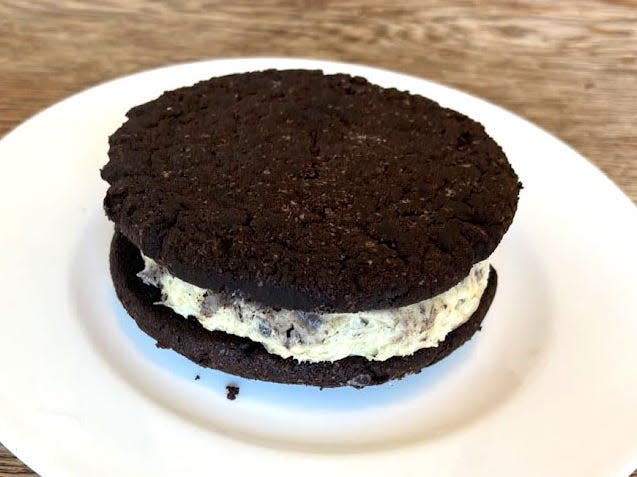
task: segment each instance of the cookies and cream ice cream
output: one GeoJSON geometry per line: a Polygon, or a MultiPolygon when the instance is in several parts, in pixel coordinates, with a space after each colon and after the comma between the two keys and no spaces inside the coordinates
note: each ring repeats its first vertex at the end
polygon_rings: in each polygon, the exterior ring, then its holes
{"type": "Polygon", "coordinates": [[[151,259],[142,255],[146,267],[138,275],[145,283],[160,288],[162,297],[160,304],[170,308],[183,317],[193,316],[208,330],[217,330],[249,339],[262,344],[268,352],[285,358],[292,357],[300,361],[334,361],[350,356],[362,356],[368,359],[382,361],[395,356],[408,356],[420,349],[437,346],[449,333],[468,320],[477,308],[489,279],[489,262],[485,261],[475,264],[466,278],[445,292],[424,301],[394,309],[375,310],[352,313],[317,313],[283,309],[277,310],[248,301],[237,295],[228,295],[212,292],[181,280],[151,259]]]}

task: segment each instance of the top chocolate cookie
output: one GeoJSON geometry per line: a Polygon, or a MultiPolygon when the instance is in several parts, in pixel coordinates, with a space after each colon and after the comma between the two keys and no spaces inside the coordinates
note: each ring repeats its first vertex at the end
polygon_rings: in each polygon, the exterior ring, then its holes
{"type": "Polygon", "coordinates": [[[101,174],[110,185],[104,203],[107,215],[138,248],[182,279],[204,288],[234,293],[273,307],[304,310],[349,311],[398,307],[429,298],[462,281],[473,264],[490,256],[509,226],[516,209],[520,184],[502,150],[485,132],[480,124],[427,98],[373,85],[359,77],[302,70],[266,71],[218,77],[167,93],[128,112],[128,120],[110,138],[109,160],[101,174]]]}

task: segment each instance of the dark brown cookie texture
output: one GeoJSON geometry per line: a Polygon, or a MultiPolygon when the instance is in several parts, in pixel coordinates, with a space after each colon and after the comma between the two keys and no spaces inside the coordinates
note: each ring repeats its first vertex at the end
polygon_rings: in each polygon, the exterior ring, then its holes
{"type": "Polygon", "coordinates": [[[450,288],[465,277],[473,264],[490,256],[510,224],[517,206],[520,183],[500,147],[488,136],[480,124],[427,98],[377,86],[359,77],[302,70],[279,71],[271,70],[215,78],[165,94],[128,112],[128,119],[110,138],[109,160],[101,175],[111,185],[104,202],[107,215],[134,244],[181,279],[204,288],[229,291],[270,306],[304,310],[349,311],[398,307],[427,299],[450,288]]]}
{"type": "Polygon", "coordinates": [[[299,362],[291,358],[285,359],[267,352],[263,346],[248,339],[220,332],[206,330],[194,318],[186,319],[164,306],[154,305],[160,297],[159,289],[144,284],[136,275],[144,267],[138,249],[121,234],[116,232],[111,245],[110,260],[111,272],[117,294],[124,307],[144,332],[156,340],[158,347],[172,349],[201,366],[212,368],[250,379],[325,387],[349,386],[360,387],[379,384],[413,374],[445,357],[473,336],[478,331],[495,294],[498,278],[492,268],[489,281],[478,308],[468,321],[450,333],[438,347],[421,349],[411,356],[391,358],[385,361],[371,361],[361,357],[350,357],[333,362],[321,362],[317,363],[299,362]]]}

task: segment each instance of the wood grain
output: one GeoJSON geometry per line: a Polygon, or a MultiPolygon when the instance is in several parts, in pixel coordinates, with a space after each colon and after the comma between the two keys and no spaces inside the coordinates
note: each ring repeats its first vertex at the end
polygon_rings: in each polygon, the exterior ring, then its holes
{"type": "MultiPolygon", "coordinates": [[[[351,61],[394,69],[455,86],[488,99],[525,116],[571,144],[605,171],[633,200],[637,200],[637,2],[629,0],[591,0],[569,1],[532,0],[486,2],[431,0],[427,2],[412,0],[377,2],[357,0],[327,1],[266,1],[255,3],[239,1],[192,0],[180,1],[105,0],[90,3],[73,0],[47,1],[1,0],[0,13],[0,136],[42,108],[86,87],[111,78],[163,64],[216,57],[272,55],[308,57],[351,61]]],[[[0,446],[0,476],[32,474],[0,446]]]]}

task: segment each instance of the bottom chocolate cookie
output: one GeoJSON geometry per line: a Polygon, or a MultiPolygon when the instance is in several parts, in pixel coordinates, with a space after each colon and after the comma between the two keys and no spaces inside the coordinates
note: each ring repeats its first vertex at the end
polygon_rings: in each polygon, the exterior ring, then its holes
{"type": "Polygon", "coordinates": [[[127,311],[145,333],[157,340],[157,347],[170,348],[202,366],[216,369],[246,378],[283,383],[300,384],[324,387],[352,386],[357,387],[376,385],[416,373],[442,359],[466,342],[478,331],[494,297],[497,281],[495,270],[491,268],[488,285],[482,297],[478,308],[468,321],[447,335],[446,339],[436,347],[422,349],[410,356],[397,356],[384,361],[372,361],[362,357],[353,356],[332,362],[299,362],[292,358],[285,359],[267,352],[263,346],[248,339],[217,331],[206,330],[193,318],[185,319],[169,308],[153,304],[160,299],[160,291],[156,288],[146,285],[135,275],[143,269],[143,262],[138,249],[121,234],[116,232],[111,243],[110,258],[111,273],[117,295],[127,311]]]}

